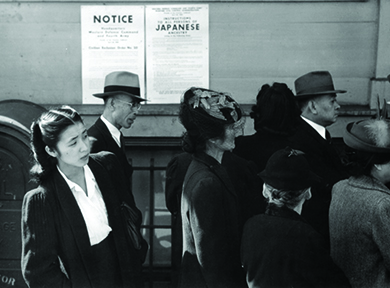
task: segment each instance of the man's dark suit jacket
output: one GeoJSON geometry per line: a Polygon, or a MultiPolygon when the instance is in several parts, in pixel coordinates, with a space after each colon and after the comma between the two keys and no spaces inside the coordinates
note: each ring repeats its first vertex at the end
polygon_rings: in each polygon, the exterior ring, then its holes
{"type": "Polygon", "coordinates": [[[125,171],[125,173],[128,177],[129,183],[131,186],[131,178],[133,171],[132,167],[127,160],[124,147],[124,143],[122,143],[122,147],[119,147],[117,143],[116,143],[107,127],[100,117],[99,117],[95,123],[88,129],[88,134],[90,138],[91,142],[91,153],[97,153],[101,151],[108,151],[114,153],[117,157],[125,171]]]}
{"type": "MultiPolygon", "coordinates": [[[[142,215],[141,211],[137,208],[132,191],[132,183],[131,179],[133,171],[132,167],[127,160],[125,152],[125,144],[123,140],[121,140],[122,147],[119,147],[117,143],[116,143],[107,127],[104,123],[99,117],[95,123],[88,129],[88,133],[91,143],[91,153],[97,153],[101,151],[108,151],[114,153],[117,157],[126,176],[127,181],[125,184],[129,192],[129,205],[136,211],[138,218],[136,225],[140,229],[142,222],[142,215]]],[[[142,244],[141,253],[142,263],[147,252],[148,246],[147,242],[144,240],[142,244]]]]}
{"type": "Polygon", "coordinates": [[[331,190],[333,185],[337,182],[348,177],[346,169],[342,163],[340,158],[330,141],[324,139],[315,129],[301,118],[296,133],[290,139],[292,148],[300,150],[304,152],[313,172],[322,178],[322,181],[312,187],[312,198],[305,202],[302,212],[302,216],[319,232],[324,236],[329,244],[329,225],[328,214],[331,197],[331,190]]]}

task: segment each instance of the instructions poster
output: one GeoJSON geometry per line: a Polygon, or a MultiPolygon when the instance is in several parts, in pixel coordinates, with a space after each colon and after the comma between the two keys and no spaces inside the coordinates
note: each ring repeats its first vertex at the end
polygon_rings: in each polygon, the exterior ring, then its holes
{"type": "Polygon", "coordinates": [[[114,71],[127,71],[135,73],[139,75],[141,93],[141,97],[145,97],[145,67],[144,63],[145,53],[145,47],[144,43],[145,35],[144,24],[145,10],[144,6],[133,6],[129,5],[123,6],[81,6],[82,66],[82,93],[83,104],[103,104],[102,100],[93,96],[92,94],[104,92],[104,79],[107,74],[114,71]]]}
{"type": "Polygon", "coordinates": [[[208,88],[209,84],[209,31],[208,4],[204,5],[186,5],[146,6],[146,55],[147,91],[149,103],[179,103],[184,91],[193,86],[208,88]]]}

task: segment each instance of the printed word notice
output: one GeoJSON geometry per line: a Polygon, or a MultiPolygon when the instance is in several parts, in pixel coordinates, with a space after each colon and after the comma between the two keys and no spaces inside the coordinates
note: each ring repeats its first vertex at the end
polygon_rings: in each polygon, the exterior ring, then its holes
{"type": "Polygon", "coordinates": [[[138,74],[140,82],[141,96],[143,98],[145,83],[144,76],[145,72],[144,61],[145,52],[144,41],[144,6],[107,6],[104,5],[100,6],[81,6],[82,66],[82,78],[83,104],[103,104],[102,100],[93,96],[94,93],[103,93],[105,76],[109,73],[115,71],[127,71],[138,74]]]}

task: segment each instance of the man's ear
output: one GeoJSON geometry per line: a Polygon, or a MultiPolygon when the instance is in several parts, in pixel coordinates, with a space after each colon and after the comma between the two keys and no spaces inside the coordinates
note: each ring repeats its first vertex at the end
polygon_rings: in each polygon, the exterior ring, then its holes
{"type": "Polygon", "coordinates": [[[317,109],[316,102],[313,100],[309,100],[308,102],[308,106],[307,106],[309,111],[313,114],[315,115],[318,114],[317,109]]]}
{"type": "Polygon", "coordinates": [[[56,151],[47,146],[45,146],[45,151],[51,156],[55,158],[56,158],[58,154],[57,153],[56,151]]]}

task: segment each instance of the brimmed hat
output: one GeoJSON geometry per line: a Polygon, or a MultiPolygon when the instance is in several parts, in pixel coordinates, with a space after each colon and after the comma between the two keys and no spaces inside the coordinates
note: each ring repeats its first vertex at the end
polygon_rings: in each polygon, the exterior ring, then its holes
{"type": "Polygon", "coordinates": [[[386,119],[367,119],[347,124],[343,137],[344,142],[350,147],[359,151],[362,151],[374,153],[390,153],[390,121],[386,119]]]}
{"type": "Polygon", "coordinates": [[[198,108],[200,108],[213,118],[218,119],[227,123],[242,123],[244,119],[242,116],[242,112],[238,104],[231,96],[227,94],[201,88],[192,87],[191,90],[194,96],[187,102],[192,106],[194,112],[198,108]]]}
{"type": "Polygon", "coordinates": [[[306,74],[302,76],[295,80],[294,84],[295,84],[296,97],[299,98],[324,95],[328,94],[345,93],[345,90],[335,90],[334,87],[331,74],[327,71],[315,71],[306,74]]]}
{"type": "Polygon", "coordinates": [[[264,170],[257,175],[266,183],[277,189],[288,190],[299,190],[311,187],[315,183],[320,181],[320,177],[312,172],[308,162],[304,155],[304,152],[286,147],[287,148],[275,152],[269,159],[264,170]]]}
{"type": "Polygon", "coordinates": [[[138,75],[130,72],[124,71],[116,71],[109,74],[105,77],[104,89],[104,93],[97,93],[92,95],[99,98],[103,98],[121,93],[125,94],[137,99],[139,101],[146,101],[146,99],[140,97],[140,88],[138,75]]]}

